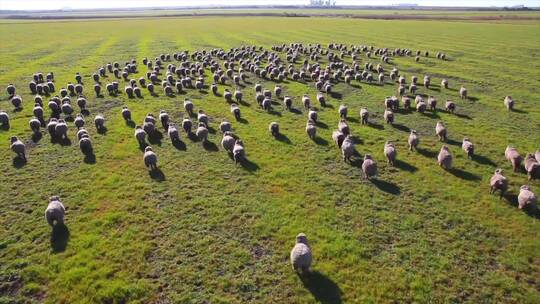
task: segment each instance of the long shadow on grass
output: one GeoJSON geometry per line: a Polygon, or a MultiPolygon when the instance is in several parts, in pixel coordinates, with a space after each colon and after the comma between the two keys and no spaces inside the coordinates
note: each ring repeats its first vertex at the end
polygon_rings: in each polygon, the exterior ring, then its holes
{"type": "Polygon", "coordinates": [[[395,166],[398,168],[412,173],[417,171],[418,169],[418,168],[402,160],[397,159],[395,162],[395,166]]]}
{"type": "Polygon", "coordinates": [[[87,164],[94,164],[96,163],[96,159],[95,154],[91,151],[89,151],[83,154],[86,156],[84,157],[83,162],[87,164]]]}
{"type": "Polygon", "coordinates": [[[180,140],[172,140],[172,144],[177,150],[186,151],[186,146],[184,142],[180,140]]]}
{"type": "Polygon", "coordinates": [[[61,223],[56,223],[58,224],[54,225],[52,230],[51,237],[50,241],[53,252],[57,253],[65,251],[65,250],[67,246],[70,235],[69,229],[68,228],[65,224],[61,223]]]}
{"type": "Polygon", "coordinates": [[[17,156],[13,158],[13,162],[12,162],[14,167],[17,168],[21,168],[26,165],[27,161],[24,159],[18,156],[17,156]]]}
{"type": "Polygon", "coordinates": [[[399,195],[401,192],[399,186],[393,183],[392,183],[375,178],[370,180],[378,189],[384,192],[394,195],[399,195]]]}
{"type": "Polygon", "coordinates": [[[206,142],[203,142],[203,148],[207,151],[213,152],[217,152],[219,150],[216,144],[212,142],[208,141],[204,141],[206,142]]]}
{"type": "Polygon", "coordinates": [[[489,165],[495,167],[498,165],[490,159],[484,156],[480,155],[473,155],[472,160],[480,164],[487,165],[489,165]]]}
{"type": "Polygon", "coordinates": [[[448,170],[451,174],[462,179],[472,181],[477,181],[481,179],[480,177],[476,175],[466,171],[457,168],[453,168],[449,170],[448,170]]]}
{"type": "Polygon", "coordinates": [[[292,144],[291,140],[285,135],[281,133],[280,133],[275,136],[275,139],[279,141],[290,145],[291,144],[292,144]]]}
{"type": "Polygon", "coordinates": [[[243,168],[251,172],[253,172],[259,170],[260,168],[257,164],[253,162],[246,158],[240,162],[240,163],[243,168]]]}
{"type": "Polygon", "coordinates": [[[304,286],[306,288],[309,290],[316,300],[318,302],[325,304],[338,304],[343,302],[341,298],[342,292],[338,285],[324,274],[318,271],[314,271],[312,272],[298,275],[304,286]]]}
{"type": "Polygon", "coordinates": [[[313,141],[317,144],[323,146],[328,146],[328,141],[321,137],[317,136],[313,141]]]}
{"type": "Polygon", "coordinates": [[[373,128],[379,130],[383,130],[384,128],[384,126],[380,124],[372,122],[369,122],[368,125],[373,128]]]}
{"type": "Polygon", "coordinates": [[[392,126],[396,129],[401,131],[409,133],[410,132],[410,128],[404,125],[400,124],[393,124],[392,126]]]}
{"type": "Polygon", "coordinates": [[[511,111],[513,112],[523,114],[527,114],[530,112],[523,110],[519,109],[515,109],[515,108],[511,111]]]}
{"type": "Polygon", "coordinates": [[[165,181],[166,179],[165,175],[164,174],[161,169],[157,168],[156,169],[150,170],[149,173],[150,177],[155,180],[159,182],[165,181]]]}

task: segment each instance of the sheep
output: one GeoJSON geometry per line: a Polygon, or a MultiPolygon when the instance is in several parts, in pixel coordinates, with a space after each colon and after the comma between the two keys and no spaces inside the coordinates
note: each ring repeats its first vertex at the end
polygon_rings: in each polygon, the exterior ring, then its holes
{"type": "Polygon", "coordinates": [[[163,110],[160,110],[159,118],[163,128],[166,130],[168,129],[169,121],[169,116],[167,112],[163,110]]]}
{"type": "Polygon", "coordinates": [[[338,130],[345,135],[349,135],[350,133],[350,129],[346,121],[347,120],[341,119],[338,123],[338,130]]]}
{"type": "Polygon", "coordinates": [[[13,106],[14,106],[17,111],[22,109],[22,97],[18,95],[14,95],[16,96],[11,97],[11,102],[13,106]]]}
{"type": "Polygon", "coordinates": [[[394,114],[392,110],[388,109],[387,108],[384,112],[384,118],[386,123],[389,124],[393,124],[394,120],[394,114]]]}
{"type": "Polygon", "coordinates": [[[186,133],[186,134],[190,134],[192,129],[192,121],[188,118],[184,118],[182,122],[182,127],[186,133]]]}
{"type": "Polygon", "coordinates": [[[468,97],[468,92],[466,88],[462,86],[460,89],[459,94],[460,94],[460,98],[463,99],[467,99],[468,97]]]}
{"type": "Polygon", "coordinates": [[[368,109],[364,107],[362,107],[360,111],[361,123],[362,125],[366,125],[368,124],[369,114],[368,109]]]}
{"type": "Polygon", "coordinates": [[[80,96],[77,100],[77,104],[82,112],[83,111],[86,109],[87,100],[84,97],[80,96]]]}
{"type": "Polygon", "coordinates": [[[347,161],[351,162],[351,157],[354,155],[355,151],[355,145],[353,140],[351,136],[350,135],[346,135],[341,144],[342,157],[344,162],[348,162],[347,161]]]}
{"type": "Polygon", "coordinates": [[[452,101],[448,100],[445,105],[446,111],[449,112],[454,113],[454,112],[456,108],[456,104],[452,101]]]}
{"type": "Polygon", "coordinates": [[[276,137],[280,134],[279,129],[279,124],[276,122],[271,122],[269,125],[269,132],[270,132],[272,136],[276,137]]]}
{"type": "Polygon", "coordinates": [[[491,194],[495,193],[498,189],[500,192],[500,198],[502,198],[507,190],[508,188],[508,182],[507,178],[503,175],[503,170],[498,168],[499,169],[496,169],[493,176],[491,177],[490,182],[490,194],[491,194]]]}
{"type": "Polygon", "coordinates": [[[26,162],[26,148],[24,143],[15,136],[12,136],[10,139],[11,144],[10,147],[13,152],[21,159],[25,162],[26,162]]]}
{"type": "Polygon", "coordinates": [[[78,130],[77,133],[77,139],[80,140],[83,136],[84,135],[86,134],[89,135],[88,131],[86,129],[82,128],[78,130]]]}
{"type": "Polygon", "coordinates": [[[237,139],[234,145],[233,150],[233,155],[236,165],[244,160],[245,160],[245,151],[243,142],[239,139],[237,139]]]}
{"type": "Polygon", "coordinates": [[[56,225],[63,225],[64,223],[65,212],[65,208],[60,199],[58,196],[52,196],[49,198],[49,202],[47,207],[45,211],[45,218],[48,224],[53,227],[56,225]]]}
{"type": "Polygon", "coordinates": [[[530,153],[526,155],[524,162],[524,166],[527,173],[528,179],[529,180],[540,178],[540,163],[538,162],[533,154],[530,153]]]}
{"type": "Polygon", "coordinates": [[[269,111],[270,111],[271,107],[271,99],[269,98],[264,98],[264,99],[261,104],[261,106],[264,110],[269,111]]]}
{"type": "Polygon", "coordinates": [[[335,142],[338,147],[339,148],[341,149],[343,141],[344,141],[346,135],[339,131],[340,130],[335,130],[334,132],[333,130],[332,137],[333,141],[335,142]]]}
{"type": "Polygon", "coordinates": [[[442,79],[441,81],[441,85],[443,88],[448,89],[449,87],[449,83],[447,79],[442,79]]]}
{"type": "Polygon", "coordinates": [[[306,133],[307,133],[309,138],[313,140],[315,139],[316,135],[317,128],[316,130],[315,122],[309,119],[306,125],[306,133]]]}
{"type": "Polygon", "coordinates": [[[131,117],[131,112],[128,108],[127,106],[123,106],[121,111],[123,119],[127,122],[130,122],[132,118],[131,117]]]}
{"type": "Polygon", "coordinates": [[[47,126],[48,131],[50,135],[52,138],[56,137],[55,131],[57,123],[58,122],[56,118],[51,118],[48,123],[47,126]]]}
{"type": "MultiPolygon", "coordinates": [[[[429,96],[427,101],[427,105],[428,105],[431,111],[436,111],[437,100],[433,96],[429,96]]],[[[448,107],[448,102],[447,105],[448,107]]]]}
{"type": "Polygon", "coordinates": [[[156,131],[155,122],[153,121],[145,121],[143,125],[143,130],[150,136],[154,135],[156,131]]]}
{"type": "Polygon", "coordinates": [[[254,87],[255,92],[258,93],[256,92],[261,92],[262,90],[262,85],[258,83],[256,83],[254,87]]]}
{"type": "Polygon", "coordinates": [[[240,89],[236,89],[234,93],[234,98],[235,96],[236,101],[240,103],[242,101],[243,95],[243,94],[240,89]]]}
{"type": "Polygon", "coordinates": [[[94,85],[94,89],[96,96],[96,97],[100,97],[101,96],[100,92],[101,94],[101,88],[100,84],[96,84],[94,85]]]}
{"type": "Polygon", "coordinates": [[[275,96],[279,98],[281,95],[282,91],[282,87],[278,85],[276,85],[274,89],[274,94],[277,95],[275,96]]]}
{"type": "Polygon", "coordinates": [[[523,185],[520,187],[520,191],[518,197],[518,205],[519,209],[522,209],[528,206],[535,208],[537,207],[537,196],[533,193],[528,185],[523,185]]]}
{"type": "Polygon", "coordinates": [[[394,167],[397,154],[397,152],[395,146],[391,141],[387,141],[385,144],[384,149],[384,153],[387,158],[388,162],[392,167],[393,165],[394,167]]]}
{"type": "Polygon", "coordinates": [[[412,129],[410,132],[408,139],[409,150],[411,151],[416,150],[419,143],[419,138],[418,134],[416,130],[412,129]]]}
{"type": "Polygon", "coordinates": [[[339,106],[339,113],[340,117],[345,119],[347,118],[348,110],[347,106],[346,106],[342,104],[342,105],[339,106]]]}
{"type": "Polygon", "coordinates": [[[452,168],[452,164],[453,158],[448,146],[444,145],[443,144],[437,158],[439,166],[446,170],[450,170],[452,168]]]}
{"type": "Polygon", "coordinates": [[[180,136],[177,128],[175,123],[169,123],[167,131],[172,143],[180,141],[180,136]]]}
{"type": "Polygon", "coordinates": [[[370,154],[366,154],[363,161],[362,166],[362,170],[364,177],[368,180],[377,175],[377,171],[378,171],[376,162],[375,162],[370,154]]]}
{"type": "Polygon", "coordinates": [[[208,130],[206,124],[202,123],[204,122],[199,122],[198,128],[196,130],[196,135],[198,139],[204,143],[207,142],[207,139],[209,131],[208,130]]]}
{"type": "Polygon", "coordinates": [[[519,171],[521,167],[522,157],[519,153],[516,148],[508,145],[505,151],[505,158],[509,161],[510,161],[513,168],[514,172],[518,172],[519,171]]]}
{"type": "Polygon", "coordinates": [[[85,121],[82,115],[81,114],[77,114],[76,118],[74,119],[74,123],[77,128],[78,129],[82,128],[84,126],[85,122],[85,121]]]}
{"type": "Polygon", "coordinates": [[[508,96],[506,96],[504,100],[504,104],[506,107],[508,111],[513,111],[514,107],[514,103],[515,103],[513,99],[509,94],[508,96]]]}
{"type": "Polygon", "coordinates": [[[193,104],[190,100],[186,98],[184,101],[184,108],[190,117],[191,115],[192,117],[193,113],[194,105],[193,104]]]}
{"type": "Polygon", "coordinates": [[[312,262],[312,253],[308,243],[307,236],[303,233],[301,233],[296,236],[296,244],[292,249],[290,253],[290,259],[292,267],[295,272],[301,271],[302,273],[306,273],[310,271],[310,269],[312,262]]]}
{"type": "Polygon", "coordinates": [[[318,92],[316,96],[317,101],[318,101],[321,106],[321,107],[325,107],[326,105],[326,101],[325,97],[322,93],[318,92]]]}
{"type": "Polygon", "coordinates": [[[540,164],[540,149],[537,149],[535,153],[535,158],[540,164]]]}
{"type": "Polygon", "coordinates": [[[0,124],[3,129],[9,129],[10,125],[10,119],[8,113],[4,111],[0,110],[0,124]]]}
{"type": "Polygon", "coordinates": [[[157,156],[154,152],[152,148],[153,147],[147,146],[144,151],[143,160],[146,167],[151,169],[152,170],[157,170],[157,164],[158,160],[157,156]]]}
{"type": "Polygon", "coordinates": [[[101,114],[99,114],[95,116],[94,121],[95,126],[97,131],[99,132],[104,131],[105,125],[104,127],[105,121],[105,119],[103,115],[101,114]]]}
{"type": "Polygon", "coordinates": [[[447,140],[447,130],[444,124],[444,122],[440,121],[438,122],[437,122],[435,130],[436,131],[436,135],[439,137],[439,141],[444,142],[447,140]]]}
{"type": "Polygon", "coordinates": [[[68,132],[68,127],[64,119],[59,119],[56,124],[54,133],[56,137],[57,137],[60,139],[67,139],[68,137],[67,130],[68,132]]]}
{"type": "Polygon", "coordinates": [[[425,75],[424,78],[424,87],[427,89],[429,89],[431,80],[429,75],[425,75]]]}
{"type": "Polygon", "coordinates": [[[239,121],[241,118],[241,114],[240,109],[236,103],[232,103],[230,107],[230,110],[231,112],[234,116],[237,121],[239,121]]]}
{"type": "Polygon", "coordinates": [[[201,110],[199,110],[198,115],[198,122],[204,124],[205,127],[208,127],[208,116],[201,110]]]}
{"type": "Polygon", "coordinates": [[[13,84],[9,84],[6,88],[7,93],[11,99],[15,94],[16,90],[16,89],[14,85],[13,84]]]}
{"type": "Polygon", "coordinates": [[[129,86],[126,86],[125,88],[125,92],[128,96],[128,98],[133,98],[134,96],[133,87],[129,86]]]}
{"type": "Polygon", "coordinates": [[[92,143],[90,138],[88,134],[86,133],[87,134],[82,134],[80,139],[79,140],[79,145],[80,149],[83,154],[91,154],[93,150],[92,143]]]}
{"type": "Polygon", "coordinates": [[[146,140],[147,132],[139,125],[135,127],[134,135],[140,146],[144,146],[146,142],[146,140]]]}
{"type": "Polygon", "coordinates": [[[225,132],[224,132],[221,144],[224,150],[232,154],[236,140],[233,136],[232,132],[228,131],[227,131],[225,132]]]}
{"type": "Polygon", "coordinates": [[[474,146],[473,144],[468,137],[465,137],[462,142],[462,149],[467,153],[467,157],[470,159],[472,159],[474,155],[474,146]]]}
{"type": "Polygon", "coordinates": [[[426,104],[422,99],[421,101],[417,102],[416,107],[417,112],[422,113],[424,113],[426,109],[427,105],[426,104]]]}
{"type": "Polygon", "coordinates": [[[302,101],[305,109],[309,109],[310,107],[310,99],[308,95],[303,95],[302,101]]]}
{"type": "Polygon", "coordinates": [[[285,107],[289,112],[292,108],[292,98],[289,96],[285,96],[283,99],[283,102],[285,107]]]}
{"type": "Polygon", "coordinates": [[[308,119],[311,120],[316,123],[318,118],[318,113],[314,109],[310,109],[308,113],[308,119]]]}

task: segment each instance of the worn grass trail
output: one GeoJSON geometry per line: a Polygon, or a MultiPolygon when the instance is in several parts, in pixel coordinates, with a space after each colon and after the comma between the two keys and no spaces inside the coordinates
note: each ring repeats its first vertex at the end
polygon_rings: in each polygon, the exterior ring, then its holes
{"type": "MultiPolygon", "coordinates": [[[[0,38],[7,43],[0,48],[0,109],[8,110],[13,122],[10,131],[0,130],[0,165],[3,171],[0,194],[0,302],[93,303],[151,302],[158,303],[234,303],[481,302],[536,303],[540,300],[540,224],[537,214],[522,212],[510,203],[488,194],[488,180],[496,167],[502,167],[511,181],[511,193],[516,194],[520,185],[527,183],[525,175],[513,173],[504,158],[505,145],[514,144],[522,154],[535,151],[540,143],[540,118],[538,85],[540,30],[538,24],[505,24],[422,21],[375,21],[320,18],[216,18],[150,19],[0,24],[0,38]],[[274,116],[257,109],[251,84],[243,92],[250,105],[241,107],[245,123],[235,122],[224,99],[192,91],[172,98],[151,96],[144,90],[144,100],[128,100],[123,94],[116,98],[94,98],[90,75],[106,62],[139,60],[139,76],[146,71],[140,62],[143,56],[151,58],[178,50],[217,47],[229,48],[245,44],[270,45],[289,42],[362,44],[430,50],[432,56],[415,63],[412,57],[393,60],[405,76],[431,74],[434,87],[419,92],[436,96],[441,106],[448,98],[458,102],[457,116],[442,111],[432,114],[398,113],[395,128],[383,124],[383,97],[395,94],[395,85],[335,86],[342,99],[330,99],[330,107],[320,109],[319,141],[311,142],[304,133],[306,113],[291,113],[276,104],[274,116]],[[34,71],[54,71],[57,89],[74,79],[75,71],[83,74],[91,115],[87,119],[96,154],[96,163],[84,162],[75,139],[75,127],[70,127],[71,146],[52,145],[46,133],[39,142],[30,144],[28,165],[15,167],[7,139],[14,134],[30,142],[28,122],[32,114],[32,98],[26,85],[34,71]],[[183,118],[182,100],[191,97],[197,109],[204,109],[211,118],[211,127],[216,130],[223,118],[233,122],[234,132],[244,140],[250,165],[238,168],[220,146],[220,131],[210,133],[211,145],[205,147],[182,136],[184,146],[176,149],[167,137],[154,146],[164,176],[149,176],[130,127],[120,118],[121,105],[128,105],[137,124],[148,113],[166,109],[174,122],[183,118]],[[359,168],[341,162],[340,152],[331,141],[331,132],[337,127],[339,103],[348,104],[352,133],[362,142],[356,146],[360,154],[372,153],[380,166],[378,182],[362,181],[359,168]],[[303,281],[293,273],[287,261],[296,233],[306,232],[314,252],[314,275],[303,281]],[[457,170],[445,173],[435,163],[440,145],[433,132],[437,120],[446,121],[457,170]],[[69,230],[52,234],[43,217],[48,196],[58,194],[69,208],[66,221],[69,230]],[[386,166],[382,150],[385,140],[396,140],[400,162],[396,169],[386,166]],[[24,99],[24,111],[14,113],[3,88],[13,82],[24,99]],[[408,128],[420,131],[422,154],[406,151],[408,128]],[[467,160],[459,144],[468,135],[476,145],[477,160],[467,160]],[[104,135],[97,134],[90,122],[97,112],[106,115],[108,132],[104,135]],[[363,105],[371,110],[376,128],[359,126],[358,112],[363,105]],[[266,130],[270,121],[278,121],[286,140],[275,141],[266,130]],[[513,95],[519,110],[509,114],[501,103],[505,95],[513,95]],[[475,101],[460,102],[457,91],[463,83],[475,101]],[[439,90],[440,78],[448,76],[453,90],[439,90]],[[451,60],[442,62],[433,58],[437,50],[447,53],[451,60]],[[69,232],[67,247],[61,240],[69,232]],[[42,39],[35,39],[36,33],[46,33],[42,39]]],[[[295,97],[295,108],[299,108],[302,94],[316,95],[313,86],[292,82],[283,83],[285,93],[295,97]]],[[[530,182],[535,192],[540,194],[540,183],[530,182]]],[[[379,61],[362,56],[362,63],[379,61]]],[[[274,83],[263,82],[271,90],[274,83]]]]}

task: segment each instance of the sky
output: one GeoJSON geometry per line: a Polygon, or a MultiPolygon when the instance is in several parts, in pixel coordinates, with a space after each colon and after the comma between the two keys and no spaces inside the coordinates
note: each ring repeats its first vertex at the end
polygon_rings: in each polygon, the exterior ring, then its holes
{"type": "MultiPolygon", "coordinates": [[[[269,5],[273,4],[280,5],[299,5],[308,4],[310,0],[207,0],[0,0],[0,10],[38,10],[70,8],[75,9],[102,8],[146,7],[175,6],[199,6],[222,5],[269,5]]],[[[517,5],[536,6],[540,6],[540,0],[434,0],[367,0],[337,0],[337,5],[390,5],[398,3],[413,3],[426,6],[511,6],[517,5]]]]}

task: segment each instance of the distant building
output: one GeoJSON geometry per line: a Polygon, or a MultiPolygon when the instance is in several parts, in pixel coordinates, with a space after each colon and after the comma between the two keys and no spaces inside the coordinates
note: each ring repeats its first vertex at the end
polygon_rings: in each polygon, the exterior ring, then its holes
{"type": "Polygon", "coordinates": [[[398,7],[417,7],[418,5],[419,4],[409,3],[400,3],[396,4],[393,4],[393,6],[398,7]]]}
{"type": "Polygon", "coordinates": [[[336,0],[310,0],[310,6],[315,7],[332,7],[336,6],[336,0]]]}

